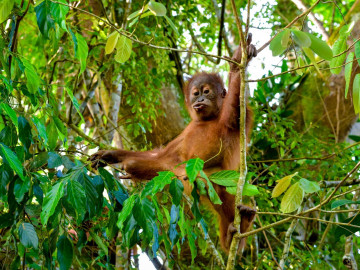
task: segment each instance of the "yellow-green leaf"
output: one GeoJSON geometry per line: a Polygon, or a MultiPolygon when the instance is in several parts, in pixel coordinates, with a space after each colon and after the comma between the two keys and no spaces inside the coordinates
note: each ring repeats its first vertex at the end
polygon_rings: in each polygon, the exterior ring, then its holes
{"type": "Polygon", "coordinates": [[[114,32],[110,34],[107,40],[107,42],[105,48],[105,53],[108,54],[112,53],[115,48],[116,45],[119,37],[119,33],[116,31],[114,31],[114,32]]]}
{"type": "Polygon", "coordinates": [[[115,60],[120,63],[123,63],[128,60],[131,54],[132,48],[132,41],[126,37],[125,36],[121,36],[118,41],[116,45],[117,53],[115,57],[115,60]]]}
{"type": "Polygon", "coordinates": [[[274,198],[280,196],[289,186],[291,182],[291,180],[294,176],[298,174],[297,172],[291,175],[286,176],[281,179],[277,180],[278,183],[277,184],[274,189],[272,193],[272,197],[274,198]]]}
{"type": "Polygon", "coordinates": [[[302,202],[304,195],[304,191],[300,186],[299,182],[297,182],[288,189],[283,198],[281,202],[280,210],[284,213],[289,213],[294,211],[297,210],[300,206],[302,202]]]}
{"type": "Polygon", "coordinates": [[[281,40],[281,46],[285,48],[287,48],[289,42],[291,31],[288,29],[286,29],[282,32],[284,32],[281,40]]]}
{"type": "Polygon", "coordinates": [[[0,23],[7,19],[11,12],[15,1],[13,0],[2,0],[0,4],[0,23]]]}
{"type": "Polygon", "coordinates": [[[306,55],[310,60],[311,62],[319,73],[321,74],[321,72],[316,62],[314,54],[312,50],[306,47],[304,47],[302,48],[306,55]]]}

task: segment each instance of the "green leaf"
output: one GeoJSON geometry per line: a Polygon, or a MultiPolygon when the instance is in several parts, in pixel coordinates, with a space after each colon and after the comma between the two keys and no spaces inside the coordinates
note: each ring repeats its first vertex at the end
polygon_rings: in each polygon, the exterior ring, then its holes
{"type": "Polygon", "coordinates": [[[346,84],[345,89],[345,98],[347,98],[347,96],[349,88],[351,77],[353,62],[354,57],[354,53],[352,51],[348,56],[346,60],[345,71],[345,80],[346,84]]]}
{"type": "Polygon", "coordinates": [[[39,243],[38,237],[36,233],[35,229],[33,225],[29,223],[21,223],[19,227],[19,236],[21,243],[25,246],[23,247],[29,248],[34,247],[32,248],[38,249],[38,241],[39,243]]]}
{"type": "Polygon", "coordinates": [[[341,225],[339,225],[336,227],[334,235],[336,239],[339,239],[342,235],[349,236],[359,231],[360,229],[351,225],[360,226],[360,215],[356,214],[357,215],[348,218],[342,221],[342,223],[346,223],[350,225],[349,226],[341,225]]]}
{"type": "Polygon", "coordinates": [[[149,9],[154,15],[159,16],[165,16],[167,11],[165,6],[161,3],[150,0],[149,4],[148,5],[149,9]]]}
{"type": "Polygon", "coordinates": [[[23,181],[19,178],[17,178],[15,182],[14,189],[14,193],[16,201],[19,203],[23,200],[24,196],[24,194],[29,192],[30,186],[31,185],[30,180],[31,179],[27,178],[23,181]]]}
{"type": "Polygon", "coordinates": [[[360,111],[360,74],[356,74],[356,75],[353,82],[353,103],[355,112],[357,115],[360,111]]]}
{"type": "Polygon", "coordinates": [[[118,41],[119,35],[120,34],[116,31],[115,31],[108,36],[105,48],[105,53],[108,54],[112,53],[115,48],[116,45],[118,41]]]}
{"type": "Polygon", "coordinates": [[[317,66],[316,60],[314,54],[312,50],[306,47],[304,47],[302,48],[306,55],[310,60],[311,62],[319,73],[321,73],[321,72],[318,65],[317,66]]]}
{"type": "Polygon", "coordinates": [[[77,33],[75,34],[77,41],[77,49],[75,53],[75,56],[80,62],[81,67],[79,75],[86,69],[86,62],[88,54],[88,46],[86,41],[83,36],[77,33]]]}
{"type": "Polygon", "coordinates": [[[158,172],[158,176],[154,177],[153,179],[154,183],[153,190],[153,194],[155,194],[162,191],[166,185],[170,184],[172,180],[173,177],[175,177],[175,175],[173,172],[169,171],[165,171],[161,172],[158,172]]]}
{"type": "Polygon", "coordinates": [[[0,24],[6,20],[10,14],[13,8],[14,2],[16,1],[12,0],[2,0],[0,6],[0,24]]]}
{"type": "Polygon", "coordinates": [[[74,180],[70,180],[68,181],[67,190],[67,195],[70,202],[76,212],[77,216],[78,217],[84,215],[86,211],[86,196],[85,191],[83,187],[78,181],[74,180]]]}
{"type": "Polygon", "coordinates": [[[10,166],[19,176],[23,181],[25,181],[25,177],[23,174],[23,167],[21,163],[18,159],[16,155],[5,145],[2,143],[0,143],[0,151],[1,149],[0,155],[8,162],[10,166]]]}
{"type": "Polygon", "coordinates": [[[307,35],[311,40],[311,44],[310,49],[320,57],[324,59],[329,61],[332,59],[333,55],[333,53],[331,49],[326,42],[320,39],[309,33],[306,33],[307,35]]]}
{"type": "Polygon", "coordinates": [[[245,183],[243,190],[243,195],[246,196],[253,196],[258,195],[261,193],[258,190],[257,186],[247,183],[245,183]]]}
{"type": "Polygon", "coordinates": [[[19,138],[26,150],[27,152],[32,142],[32,138],[31,127],[27,119],[22,116],[20,116],[19,115],[18,120],[19,138]]]}
{"type": "Polygon", "coordinates": [[[37,93],[40,86],[40,79],[34,67],[30,62],[23,58],[22,57],[22,62],[25,68],[25,74],[27,78],[27,82],[26,85],[29,92],[33,94],[37,93]]]}
{"type": "Polygon", "coordinates": [[[85,121],[81,112],[80,111],[80,107],[78,101],[74,95],[73,94],[73,93],[70,88],[66,87],[65,86],[66,91],[68,94],[76,110],[84,123],[85,121]]]}
{"type": "Polygon", "coordinates": [[[298,30],[292,29],[291,30],[291,31],[293,35],[293,40],[301,47],[310,47],[311,45],[311,40],[309,36],[304,32],[298,30]]]}
{"type": "Polygon", "coordinates": [[[44,139],[45,143],[47,143],[48,139],[45,126],[44,125],[40,119],[34,116],[33,117],[32,119],[35,125],[40,136],[41,137],[44,139]]]}
{"type": "Polygon", "coordinates": [[[360,204],[360,201],[354,201],[345,199],[343,200],[339,200],[332,202],[331,207],[332,210],[336,208],[344,205],[355,204],[360,204]]]}
{"type": "Polygon", "coordinates": [[[347,47],[346,43],[347,39],[347,36],[341,35],[340,35],[338,39],[335,42],[333,46],[333,54],[334,56],[330,62],[330,67],[333,68],[329,71],[334,74],[338,74],[340,73],[342,68],[338,66],[340,66],[342,65],[346,58],[346,54],[344,53],[339,56],[335,56],[345,51],[347,47]],[[334,68],[337,67],[339,68],[334,68]]]}
{"type": "Polygon", "coordinates": [[[57,145],[58,133],[57,128],[54,121],[53,122],[51,118],[50,121],[46,128],[46,132],[48,136],[48,144],[49,148],[51,151],[55,149],[57,145]]]}
{"type": "Polygon", "coordinates": [[[193,183],[195,180],[199,172],[203,169],[204,165],[204,161],[199,158],[194,158],[196,159],[191,159],[186,162],[186,169],[185,167],[186,173],[189,178],[190,183],[193,183]]]}
{"type": "Polygon", "coordinates": [[[171,248],[174,246],[177,241],[179,237],[178,233],[176,229],[179,218],[179,212],[180,206],[175,206],[174,203],[171,207],[170,218],[171,216],[168,233],[170,241],[171,241],[171,248]]]}
{"type": "Polygon", "coordinates": [[[286,31],[281,31],[281,32],[277,34],[273,40],[271,41],[270,46],[269,46],[273,56],[277,56],[281,54],[286,48],[287,47],[282,46],[282,41],[283,37],[286,33],[286,31]]]}
{"type": "Polygon", "coordinates": [[[55,168],[62,165],[63,164],[61,156],[60,157],[57,153],[53,152],[48,152],[48,168],[55,168]]]}
{"type": "Polygon", "coordinates": [[[47,192],[43,202],[43,206],[41,214],[41,221],[44,227],[47,224],[49,217],[53,215],[55,211],[55,209],[64,193],[64,181],[60,181],[55,184],[55,185],[51,187],[51,189],[47,192]]]}
{"type": "Polygon", "coordinates": [[[169,17],[165,15],[164,17],[170,26],[176,34],[178,36],[180,36],[180,34],[177,29],[175,25],[169,17]]]}
{"type": "MultiPolygon", "coordinates": [[[[61,28],[66,31],[67,31],[66,22],[66,16],[69,11],[69,6],[60,4],[52,2],[50,4],[50,10],[51,14],[54,19],[56,23],[58,23],[61,28]]],[[[57,0],[57,2],[60,2],[66,4],[68,3],[64,0],[57,0]]]]}
{"type": "Polygon", "coordinates": [[[132,212],[134,206],[139,200],[139,196],[136,194],[131,196],[126,200],[125,200],[123,208],[119,215],[117,223],[117,226],[121,229],[123,228],[124,222],[132,212]]]}
{"type": "Polygon", "coordinates": [[[200,171],[200,176],[205,179],[206,179],[208,187],[208,192],[210,200],[215,204],[217,204],[221,205],[222,203],[222,202],[218,195],[209,179],[203,170],[200,171]]]}
{"type": "Polygon", "coordinates": [[[360,43],[358,40],[355,44],[354,48],[355,54],[355,56],[359,65],[360,65],[360,43]]]}
{"type": "Polygon", "coordinates": [[[302,202],[304,196],[304,192],[302,188],[300,186],[299,182],[297,182],[291,186],[287,191],[284,196],[281,202],[280,210],[284,213],[289,213],[294,211],[298,209],[300,206],[302,202]]]}
{"type": "Polygon", "coordinates": [[[18,127],[18,120],[16,114],[16,113],[9,105],[5,103],[1,103],[0,106],[2,110],[6,112],[6,113],[9,117],[15,126],[18,127]]]}
{"type": "Polygon", "coordinates": [[[286,190],[289,186],[291,182],[291,180],[294,176],[298,174],[297,172],[291,175],[286,176],[281,179],[277,180],[278,183],[277,184],[273,190],[272,195],[273,198],[280,196],[282,193],[286,191],[286,190]]]}
{"type": "Polygon", "coordinates": [[[132,50],[132,41],[126,37],[125,36],[121,36],[118,40],[118,41],[116,45],[117,53],[115,56],[115,60],[120,63],[123,63],[127,61],[130,57],[132,50]]]}
{"type": "Polygon", "coordinates": [[[220,171],[213,174],[209,177],[211,181],[219,185],[229,187],[235,187],[237,186],[237,182],[240,176],[239,172],[232,170],[222,170],[224,171],[220,171]]]}
{"type": "Polygon", "coordinates": [[[128,19],[129,21],[138,16],[142,13],[143,15],[148,9],[148,5],[145,5],[143,9],[138,10],[134,12],[127,17],[127,21],[128,19]]]}
{"type": "Polygon", "coordinates": [[[51,15],[50,3],[52,3],[48,0],[45,0],[38,5],[34,8],[34,9],[36,13],[37,23],[41,33],[47,38],[49,37],[49,32],[52,27],[55,31],[55,23],[51,15]]]}
{"type": "Polygon", "coordinates": [[[57,259],[59,263],[60,267],[60,270],[67,270],[71,268],[73,257],[73,247],[72,242],[68,239],[66,235],[62,235],[57,242],[56,246],[57,248],[57,259]]]}
{"type": "MultiPolygon", "coordinates": [[[[245,196],[254,196],[260,194],[260,193],[255,185],[249,184],[250,183],[245,183],[244,188],[243,186],[243,191],[242,195],[245,196]]],[[[227,188],[226,186],[226,191],[231,194],[234,195],[236,195],[237,190],[237,186],[233,186],[233,187],[228,186],[227,188]]]]}
{"type": "Polygon", "coordinates": [[[285,48],[289,47],[288,46],[289,40],[290,40],[290,36],[291,32],[290,29],[284,29],[283,32],[284,32],[282,36],[281,42],[281,46],[285,48]]]}
{"type": "Polygon", "coordinates": [[[304,193],[312,193],[316,192],[320,190],[320,187],[318,183],[313,181],[310,181],[304,178],[301,178],[299,182],[300,183],[300,187],[306,192],[304,193]]]}
{"type": "Polygon", "coordinates": [[[182,196],[184,189],[183,183],[178,179],[174,179],[170,184],[170,186],[169,191],[172,197],[172,201],[175,206],[179,205],[182,198],[182,196]]]}
{"type": "Polygon", "coordinates": [[[108,248],[102,240],[97,233],[95,233],[92,231],[89,232],[91,236],[97,245],[103,250],[106,255],[107,257],[108,255],[108,248]]]}

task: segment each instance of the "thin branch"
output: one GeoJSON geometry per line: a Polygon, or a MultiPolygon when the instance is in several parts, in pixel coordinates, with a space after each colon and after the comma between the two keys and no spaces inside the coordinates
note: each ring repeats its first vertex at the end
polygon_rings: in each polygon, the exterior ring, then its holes
{"type": "MultiPolygon", "coordinates": [[[[236,5],[235,0],[231,0],[231,4],[232,8],[235,18],[237,27],[239,32],[241,50],[241,62],[239,66],[239,74],[234,74],[234,76],[240,76],[240,96],[239,94],[240,104],[239,108],[240,112],[239,126],[240,132],[239,140],[240,162],[239,167],[240,174],[237,185],[237,189],[235,199],[235,205],[242,205],[242,195],[247,173],[246,156],[246,107],[245,87],[246,85],[245,81],[246,75],[246,64],[248,59],[246,42],[242,26],[241,18],[238,14],[236,5]]],[[[235,211],[234,226],[237,230],[237,231],[232,239],[230,247],[227,265],[226,269],[230,270],[234,269],[235,263],[236,258],[241,237],[242,234],[240,230],[241,216],[239,211],[235,211]]]]}
{"type": "Polygon", "coordinates": [[[204,56],[208,56],[224,60],[228,62],[230,62],[236,65],[240,65],[238,63],[226,57],[205,53],[198,51],[194,51],[185,49],[181,49],[163,46],[159,46],[146,42],[139,40],[138,39],[133,37],[129,34],[122,31],[113,24],[110,22],[90,12],[70,5],[65,3],[55,1],[51,1],[51,2],[62,5],[67,6],[75,10],[82,12],[91,16],[103,22],[109,26],[121,35],[126,37],[132,41],[141,45],[144,45],[148,47],[156,49],[174,51],[181,52],[185,52],[202,55],[204,56]]]}
{"type": "MultiPolygon", "coordinates": [[[[309,17],[312,23],[313,21],[314,25],[316,25],[327,42],[328,38],[329,40],[329,35],[325,29],[323,25],[315,16],[312,12],[309,12],[309,17]]],[[[307,8],[304,3],[300,0],[291,0],[297,7],[299,10],[303,11],[303,12],[307,10],[307,8]]]]}

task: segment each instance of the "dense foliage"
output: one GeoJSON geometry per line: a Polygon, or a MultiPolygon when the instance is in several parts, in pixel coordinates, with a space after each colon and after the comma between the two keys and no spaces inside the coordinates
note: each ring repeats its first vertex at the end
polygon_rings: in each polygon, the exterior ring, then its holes
{"type": "MultiPolygon", "coordinates": [[[[221,203],[212,183],[225,186],[229,193],[235,194],[239,171],[223,171],[207,176],[203,171],[204,161],[195,157],[186,163],[186,171],[193,188],[190,196],[185,196],[183,184],[171,171],[161,172],[151,181],[135,184],[126,178],[120,167],[110,166],[96,170],[91,168],[88,157],[98,149],[119,148],[145,150],[165,144],[180,132],[189,119],[184,107],[182,88],[187,77],[201,70],[215,71],[225,75],[229,66],[221,55],[231,55],[240,42],[230,1],[149,1],[53,1],[3,0],[0,5],[0,156],[0,264],[3,269],[68,269],[113,268],[130,269],[139,266],[139,253],[147,255],[159,270],[163,262],[167,268],[189,269],[223,269],[227,259],[218,242],[217,216],[201,203],[200,196],[206,194],[215,205],[221,203]]],[[[249,100],[254,112],[254,127],[248,154],[248,172],[243,194],[245,202],[257,208],[254,230],[261,229],[247,238],[247,247],[237,264],[238,269],[304,268],[309,269],[345,269],[344,257],[360,261],[359,218],[356,205],[359,201],[359,136],[352,135],[352,145],[345,138],[360,110],[360,77],[358,73],[360,53],[359,30],[356,14],[359,9],[358,1],[319,3],[313,7],[309,16],[299,16],[303,12],[292,2],[280,0],[272,2],[250,3],[250,30],[270,28],[273,39],[269,45],[272,55],[284,57],[279,62],[268,54],[261,62],[270,62],[277,69],[259,71],[257,81],[249,81],[252,90],[249,100]],[[319,17],[322,28],[317,28],[311,13],[319,17]],[[291,27],[285,28],[293,19],[297,19],[291,27]],[[339,85],[335,93],[333,85],[339,85]]],[[[234,1],[246,23],[247,1],[234,1]]],[[[316,1],[302,1],[308,9],[316,1]]]]}

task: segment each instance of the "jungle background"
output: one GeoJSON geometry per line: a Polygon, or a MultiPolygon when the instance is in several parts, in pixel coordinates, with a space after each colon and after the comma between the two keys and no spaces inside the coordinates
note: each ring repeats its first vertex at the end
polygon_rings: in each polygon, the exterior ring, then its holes
{"type": "MultiPolygon", "coordinates": [[[[0,265],[2,269],[191,269],[225,269],[227,254],[220,249],[216,215],[200,204],[197,194],[206,194],[207,190],[194,178],[195,193],[188,197],[182,194],[182,184],[169,172],[162,173],[152,181],[134,185],[116,165],[94,171],[86,159],[98,149],[120,148],[134,150],[147,150],[164,146],[181,132],[190,120],[184,104],[182,88],[189,77],[199,71],[219,72],[226,83],[229,66],[224,56],[231,56],[240,42],[232,3],[236,6],[246,31],[253,34],[253,42],[259,50],[259,55],[251,61],[247,70],[247,90],[249,102],[254,112],[254,126],[247,154],[248,167],[246,201],[258,209],[252,230],[247,233],[247,246],[242,254],[238,254],[235,269],[358,269],[360,258],[359,174],[360,134],[357,120],[360,104],[359,60],[360,56],[360,0],[339,1],[301,0],[245,1],[216,0],[200,1],[185,0],[171,1],[112,1],[106,0],[64,1],[1,0],[0,5],[0,156],[0,265]]],[[[238,172],[224,172],[210,178],[211,182],[227,181],[229,189],[235,186],[238,172]]],[[[186,165],[196,176],[202,168],[195,166],[193,160],[186,165]]]]}

